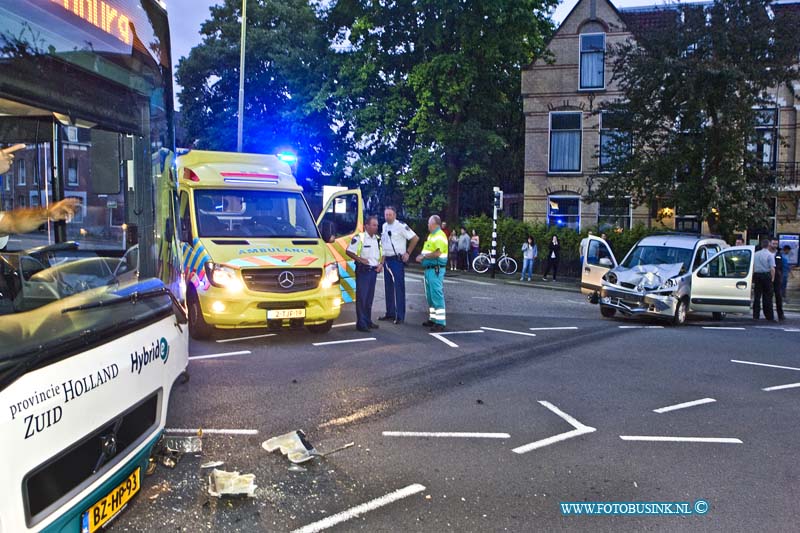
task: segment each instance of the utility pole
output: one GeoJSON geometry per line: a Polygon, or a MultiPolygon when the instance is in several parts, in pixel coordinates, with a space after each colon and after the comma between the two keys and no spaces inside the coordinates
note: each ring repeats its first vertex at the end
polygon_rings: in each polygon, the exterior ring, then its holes
{"type": "Polygon", "coordinates": [[[496,278],[497,260],[497,226],[498,210],[502,209],[503,191],[498,187],[493,187],[493,227],[492,234],[491,263],[491,277],[496,278]]]}
{"type": "Polygon", "coordinates": [[[238,114],[237,137],[237,152],[242,152],[243,146],[244,93],[245,73],[246,30],[247,26],[247,0],[242,0],[242,18],[241,31],[240,54],[239,88],[238,95],[238,114]]]}

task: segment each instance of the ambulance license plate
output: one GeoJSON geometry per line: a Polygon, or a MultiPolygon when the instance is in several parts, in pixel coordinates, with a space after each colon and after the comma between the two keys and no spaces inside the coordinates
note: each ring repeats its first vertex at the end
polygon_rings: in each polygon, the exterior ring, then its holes
{"type": "Polygon", "coordinates": [[[306,314],[306,309],[285,309],[283,310],[267,310],[267,316],[268,320],[281,319],[286,319],[305,318],[306,314]]]}
{"type": "Polygon", "coordinates": [[[115,488],[107,495],[92,506],[82,515],[81,526],[82,533],[86,532],[92,533],[100,529],[120,512],[140,489],[140,468],[137,468],[119,485],[115,488]]]}

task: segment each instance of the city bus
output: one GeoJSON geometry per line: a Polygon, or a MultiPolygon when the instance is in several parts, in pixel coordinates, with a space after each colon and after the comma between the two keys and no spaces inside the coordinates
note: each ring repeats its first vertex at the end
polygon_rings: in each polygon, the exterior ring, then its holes
{"type": "Polygon", "coordinates": [[[176,180],[170,170],[174,161],[173,104],[169,31],[165,6],[158,0],[0,0],[0,149],[13,149],[14,160],[0,179],[0,211],[6,215],[76,197],[81,206],[70,220],[46,223],[27,235],[0,235],[0,339],[0,454],[4,461],[0,481],[0,532],[42,531],[93,532],[107,525],[140,491],[151,451],[164,428],[171,393],[188,365],[188,327],[183,305],[180,252],[176,239],[178,230],[176,180]]]}

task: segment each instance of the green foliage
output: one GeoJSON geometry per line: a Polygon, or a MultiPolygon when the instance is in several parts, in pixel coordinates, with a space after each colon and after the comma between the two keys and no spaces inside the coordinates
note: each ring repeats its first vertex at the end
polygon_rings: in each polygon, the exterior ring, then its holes
{"type": "MultiPolygon", "coordinates": [[[[318,179],[329,175],[333,181],[343,174],[344,158],[341,139],[332,129],[335,55],[330,49],[324,26],[316,11],[307,0],[250,0],[248,4],[244,128],[244,151],[273,153],[285,147],[296,150],[299,157],[299,176],[318,179]]],[[[196,148],[235,151],[238,107],[241,0],[227,0],[211,8],[211,18],[202,25],[203,42],[179,62],[176,79],[183,89],[179,96],[188,137],[195,140],[196,148]]]]}
{"type": "Polygon", "coordinates": [[[782,11],[780,16],[771,17],[769,0],[715,0],[711,5],[689,5],[677,7],[674,16],[661,28],[652,28],[635,43],[620,44],[612,52],[615,76],[624,94],[624,100],[602,106],[603,110],[616,112],[633,150],[620,143],[612,153],[616,172],[594,175],[590,183],[589,201],[631,195],[636,204],[649,204],[660,199],[680,212],[698,215],[709,223],[712,233],[731,234],[734,230],[763,224],[769,214],[768,199],[774,196],[781,182],[773,169],[763,164],[757,151],[751,148],[759,143],[756,127],[759,120],[758,108],[776,108],[770,97],[775,87],[798,79],[798,20],[782,11]]]}
{"type": "Polygon", "coordinates": [[[556,0],[399,0],[391,3],[362,0],[337,0],[327,13],[330,35],[337,36],[340,42],[337,101],[337,116],[347,126],[341,130],[350,140],[351,157],[356,160],[351,181],[383,194],[379,203],[396,202],[399,196],[407,213],[419,217],[446,209],[446,220],[456,220],[462,212],[472,213],[484,211],[493,184],[521,187],[524,153],[524,124],[519,86],[521,68],[542,52],[552,29],[548,14],[556,0]]]}

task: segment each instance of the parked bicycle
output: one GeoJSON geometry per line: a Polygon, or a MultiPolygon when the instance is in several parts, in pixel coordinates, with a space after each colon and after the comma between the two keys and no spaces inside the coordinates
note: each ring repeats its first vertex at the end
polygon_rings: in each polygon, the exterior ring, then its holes
{"type": "MultiPolygon", "coordinates": [[[[502,248],[502,253],[497,260],[497,267],[503,274],[512,275],[517,272],[518,266],[517,261],[506,253],[505,245],[502,248]]],[[[472,265],[474,271],[481,274],[486,273],[491,267],[491,257],[488,253],[482,252],[473,260],[472,265]]]]}

